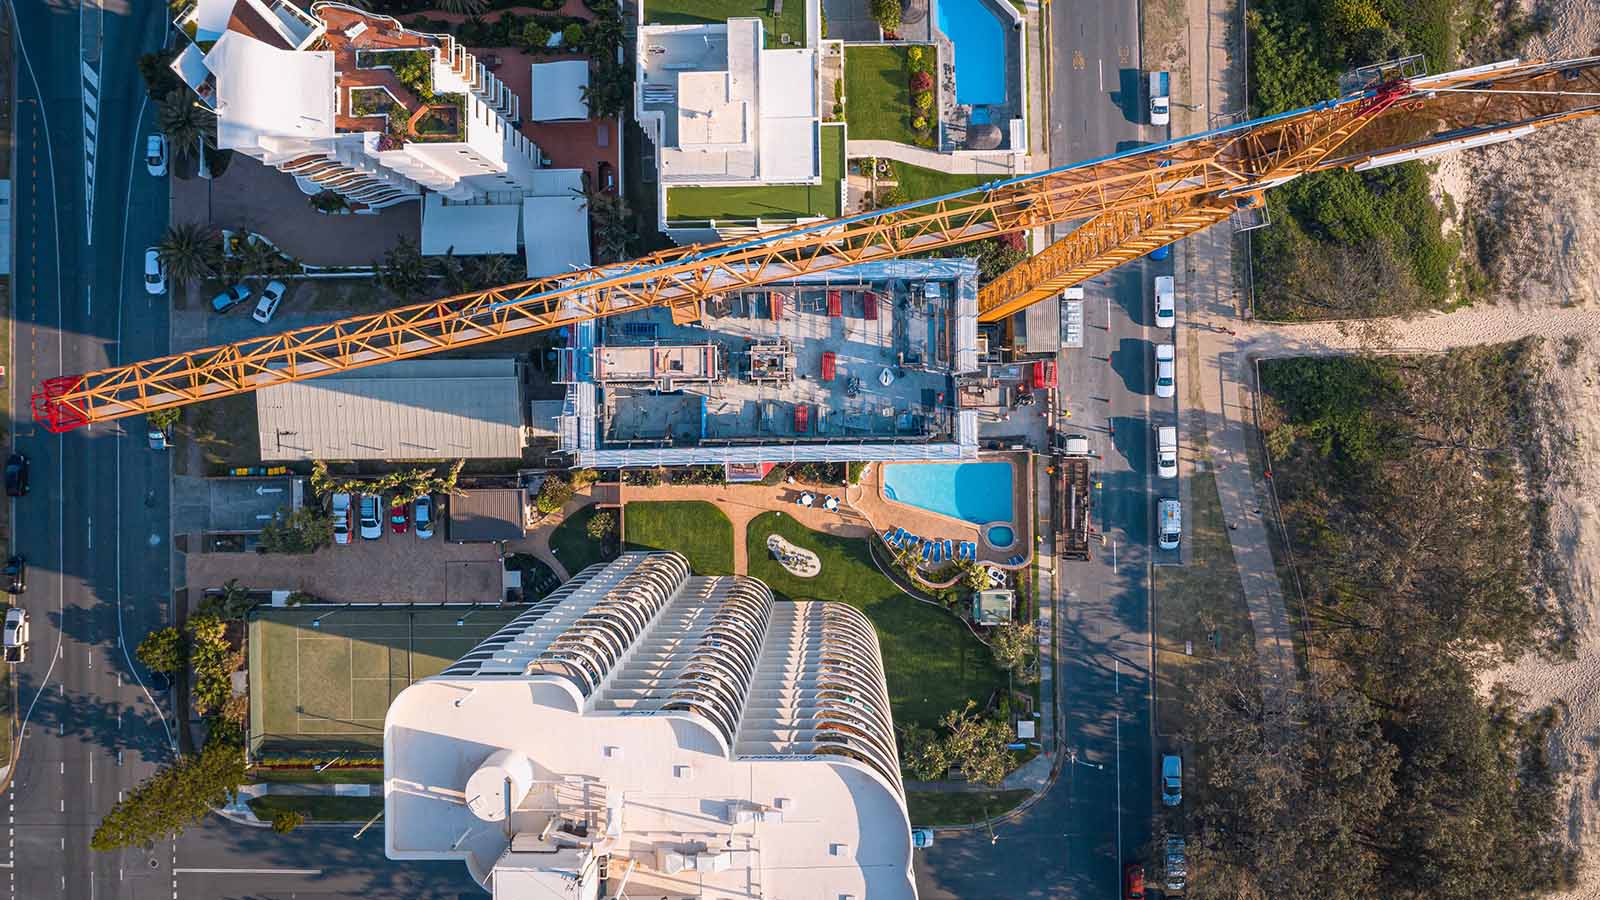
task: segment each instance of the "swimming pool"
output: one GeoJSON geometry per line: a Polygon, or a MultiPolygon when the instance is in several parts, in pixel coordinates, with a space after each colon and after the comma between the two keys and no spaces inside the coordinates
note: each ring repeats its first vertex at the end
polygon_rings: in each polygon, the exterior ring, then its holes
{"type": "Polygon", "coordinates": [[[938,28],[953,42],[957,102],[966,105],[998,105],[1006,102],[1006,44],[1008,24],[988,5],[991,0],[936,0],[938,28]]]}
{"type": "Polygon", "coordinates": [[[922,464],[892,463],[883,465],[883,492],[888,499],[979,525],[997,522],[1009,522],[1012,516],[1012,466],[1005,462],[981,462],[977,463],[932,463],[922,464]]]}

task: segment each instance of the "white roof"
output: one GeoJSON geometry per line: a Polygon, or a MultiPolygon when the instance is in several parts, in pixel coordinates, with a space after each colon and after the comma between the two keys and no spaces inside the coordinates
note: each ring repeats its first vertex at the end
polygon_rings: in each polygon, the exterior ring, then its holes
{"type": "Polygon", "coordinates": [[[452,251],[458,256],[489,254],[516,254],[519,245],[521,207],[517,205],[447,205],[438,193],[428,193],[424,204],[421,237],[421,253],[425,255],[443,255],[452,251]]]}
{"type": "Polygon", "coordinates": [[[195,41],[216,41],[226,30],[238,0],[199,0],[195,5],[194,22],[196,29],[194,36],[195,41]]]}
{"type": "Polygon", "coordinates": [[[760,65],[760,137],[759,174],[763,181],[791,182],[808,180],[818,176],[815,62],[815,52],[807,49],[763,50],[760,65]]]}
{"type": "Polygon", "coordinates": [[[531,64],[531,117],[533,121],[586,120],[590,115],[588,105],[581,90],[589,85],[589,66],[586,59],[531,64]]]}
{"type": "Polygon", "coordinates": [[[527,276],[533,278],[570,271],[589,266],[591,262],[586,200],[580,195],[570,193],[563,196],[528,197],[523,199],[522,210],[527,276]]]}
{"type": "Polygon", "coordinates": [[[217,77],[218,146],[223,149],[254,149],[261,146],[263,137],[287,137],[300,139],[331,138],[335,132],[335,112],[334,53],[280,50],[239,32],[226,31],[205,57],[205,64],[217,77]]]}
{"type": "Polygon", "coordinates": [[[265,388],[255,393],[261,454],[265,460],[521,458],[523,410],[516,361],[509,359],[405,360],[320,378],[265,388]]]}

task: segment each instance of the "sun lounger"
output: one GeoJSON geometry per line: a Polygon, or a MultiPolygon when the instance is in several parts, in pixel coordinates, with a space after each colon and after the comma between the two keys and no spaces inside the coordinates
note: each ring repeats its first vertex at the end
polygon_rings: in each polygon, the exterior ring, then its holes
{"type": "Polygon", "coordinates": [[[952,545],[953,543],[951,539],[944,539],[943,544],[943,551],[946,559],[953,559],[952,550],[952,545]]]}
{"type": "Polygon", "coordinates": [[[933,547],[932,542],[923,544],[922,553],[922,560],[924,564],[929,562],[933,547]]]}

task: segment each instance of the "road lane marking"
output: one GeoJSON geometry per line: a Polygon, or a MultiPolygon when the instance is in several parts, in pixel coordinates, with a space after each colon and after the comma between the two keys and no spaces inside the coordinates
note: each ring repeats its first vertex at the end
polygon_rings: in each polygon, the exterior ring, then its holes
{"type": "Polygon", "coordinates": [[[283,875],[306,876],[320,876],[324,871],[320,869],[260,868],[183,868],[173,867],[174,873],[193,874],[283,875]]]}

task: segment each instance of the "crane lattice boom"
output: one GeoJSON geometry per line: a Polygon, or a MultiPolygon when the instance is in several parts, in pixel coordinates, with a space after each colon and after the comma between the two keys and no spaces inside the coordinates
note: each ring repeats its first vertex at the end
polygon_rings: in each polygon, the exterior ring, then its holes
{"type": "Polygon", "coordinates": [[[679,321],[698,320],[701,301],[720,294],[863,262],[910,255],[1036,227],[1080,223],[1072,232],[981,289],[980,319],[993,321],[1261,202],[1263,191],[1309,172],[1342,167],[1368,168],[1523,136],[1539,127],[1600,113],[1600,56],[1554,62],[1513,61],[1421,78],[1386,82],[1313,106],[902,206],[785,229],[752,238],[664,251],[621,264],[606,265],[77,375],[47,379],[32,396],[34,419],[54,431],[523,334],[653,306],[668,306],[679,321]]]}

